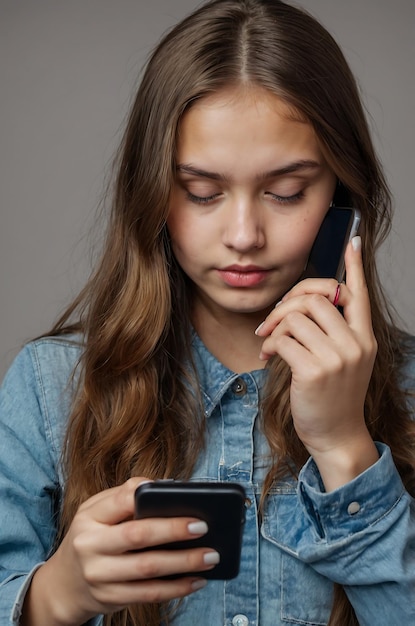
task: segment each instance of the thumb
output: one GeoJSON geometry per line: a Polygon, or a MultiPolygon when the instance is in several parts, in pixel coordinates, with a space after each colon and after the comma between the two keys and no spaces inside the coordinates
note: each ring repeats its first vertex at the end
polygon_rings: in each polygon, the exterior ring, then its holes
{"type": "Polygon", "coordinates": [[[346,284],[352,293],[358,292],[361,290],[367,290],[366,282],[363,265],[362,252],[362,244],[360,236],[355,236],[348,244],[345,254],[346,284]]]}
{"type": "Polygon", "coordinates": [[[344,306],[344,314],[350,325],[362,330],[367,328],[368,325],[371,325],[370,304],[363,264],[362,253],[362,244],[360,236],[355,236],[348,244],[345,255],[346,279],[346,284],[351,295],[350,301],[344,306]]]}

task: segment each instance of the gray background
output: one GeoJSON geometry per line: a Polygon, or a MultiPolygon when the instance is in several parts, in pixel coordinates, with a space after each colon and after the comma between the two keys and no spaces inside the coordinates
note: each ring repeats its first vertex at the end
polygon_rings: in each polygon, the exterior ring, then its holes
{"type": "MultiPolygon", "coordinates": [[[[0,307],[0,377],[24,341],[47,330],[58,314],[82,285],[90,270],[91,239],[88,234],[93,226],[111,161],[142,63],[162,33],[199,4],[191,0],[0,0],[0,307]]],[[[407,329],[415,332],[415,243],[413,238],[415,219],[413,196],[415,135],[413,119],[415,111],[414,75],[415,47],[415,0],[303,0],[299,3],[320,19],[338,40],[358,78],[374,130],[376,143],[395,197],[396,210],[393,233],[380,255],[381,276],[407,329]]]]}

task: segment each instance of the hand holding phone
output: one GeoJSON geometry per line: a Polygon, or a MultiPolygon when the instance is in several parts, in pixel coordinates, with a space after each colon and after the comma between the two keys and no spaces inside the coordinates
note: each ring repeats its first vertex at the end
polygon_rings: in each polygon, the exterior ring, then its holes
{"type": "Polygon", "coordinates": [[[135,492],[135,519],[169,517],[193,517],[207,522],[208,532],[204,536],[193,540],[164,544],[158,548],[174,550],[198,547],[209,547],[220,553],[220,562],[211,570],[198,573],[194,571],[188,574],[194,576],[199,574],[205,578],[214,579],[230,579],[236,577],[239,571],[243,529],[245,518],[245,492],[242,486],[237,483],[223,482],[186,482],[170,480],[162,480],[141,484],[135,492]]]}

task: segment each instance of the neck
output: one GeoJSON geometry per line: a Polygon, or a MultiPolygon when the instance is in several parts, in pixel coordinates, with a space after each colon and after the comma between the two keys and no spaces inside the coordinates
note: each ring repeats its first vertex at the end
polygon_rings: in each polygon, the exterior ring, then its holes
{"type": "Polygon", "coordinates": [[[214,315],[206,311],[197,309],[193,313],[192,319],[195,330],[209,351],[225,366],[236,373],[240,373],[265,368],[265,362],[258,359],[263,339],[255,335],[255,330],[264,318],[264,314],[227,314],[214,315]]]}

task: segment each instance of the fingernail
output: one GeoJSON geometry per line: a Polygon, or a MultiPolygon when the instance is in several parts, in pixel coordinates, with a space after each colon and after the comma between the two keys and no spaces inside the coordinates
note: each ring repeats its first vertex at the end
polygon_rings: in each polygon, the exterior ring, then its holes
{"type": "Polygon", "coordinates": [[[352,243],[353,250],[357,251],[361,249],[361,237],[357,235],[358,236],[353,237],[351,241],[352,243]]]}
{"type": "Polygon", "coordinates": [[[275,305],[274,309],[275,308],[276,308],[281,305],[283,301],[281,300],[279,300],[275,305]]]}
{"type": "Polygon", "coordinates": [[[192,522],[188,524],[188,530],[191,534],[200,535],[206,534],[208,531],[208,526],[206,522],[202,521],[198,521],[196,522],[192,522]]]}
{"type": "Polygon", "coordinates": [[[200,579],[193,581],[191,584],[192,591],[196,591],[201,589],[205,587],[207,583],[207,580],[205,579],[200,579]]]}
{"type": "Polygon", "coordinates": [[[205,554],[203,558],[205,564],[208,565],[215,565],[219,563],[220,561],[220,557],[219,553],[215,551],[216,552],[210,552],[205,554]]]}
{"type": "Polygon", "coordinates": [[[264,324],[264,322],[263,322],[256,328],[255,332],[256,336],[264,324]]]}

